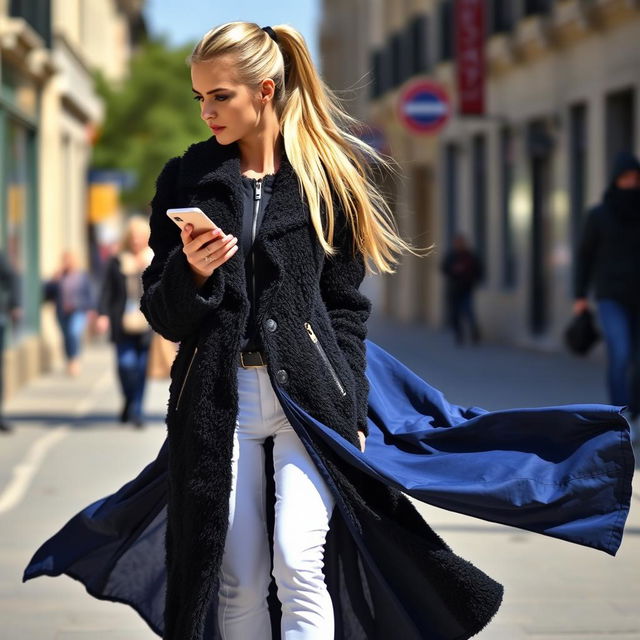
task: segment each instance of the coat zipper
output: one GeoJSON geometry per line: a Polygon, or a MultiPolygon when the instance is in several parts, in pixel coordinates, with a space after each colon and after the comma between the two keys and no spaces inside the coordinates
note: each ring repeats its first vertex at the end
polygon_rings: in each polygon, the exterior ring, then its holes
{"type": "Polygon", "coordinates": [[[260,207],[262,194],[262,178],[258,178],[254,183],[254,208],[252,225],[251,244],[252,277],[252,296],[251,307],[255,316],[255,253],[253,245],[255,240],[258,215],[260,207]]]}
{"type": "Polygon", "coordinates": [[[338,376],[325,351],[313,330],[309,322],[305,322],[304,325],[307,332],[310,338],[328,369],[342,397],[346,395],[346,391],[338,376]]]}
{"type": "Polygon", "coordinates": [[[182,383],[176,403],[175,410],[177,411],[180,405],[180,403],[191,369],[197,353],[199,348],[196,346],[192,355],[185,375],[183,379],[182,383]]]}

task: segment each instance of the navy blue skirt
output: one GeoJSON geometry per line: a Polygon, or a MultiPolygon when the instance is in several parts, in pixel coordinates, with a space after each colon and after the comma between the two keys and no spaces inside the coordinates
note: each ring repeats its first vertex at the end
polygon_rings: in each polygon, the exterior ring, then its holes
{"type": "MultiPolygon", "coordinates": [[[[587,404],[489,411],[477,407],[465,408],[448,402],[442,394],[374,342],[367,340],[367,376],[370,384],[367,445],[364,453],[299,407],[282,388],[275,388],[289,419],[307,447],[320,440],[344,463],[427,504],[493,522],[501,523],[615,554],[620,545],[631,499],[634,464],[629,425],[618,406],[587,404]]],[[[166,575],[164,570],[166,517],[168,441],[164,442],[157,458],[118,491],[85,507],[37,550],[24,572],[23,581],[44,575],[54,576],[65,574],[82,582],[92,596],[131,605],[158,635],[162,635],[166,575]]]]}

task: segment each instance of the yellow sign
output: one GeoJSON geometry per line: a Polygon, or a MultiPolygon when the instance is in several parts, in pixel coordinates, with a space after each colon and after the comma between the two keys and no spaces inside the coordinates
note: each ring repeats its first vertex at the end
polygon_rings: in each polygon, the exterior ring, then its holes
{"type": "Polygon", "coordinates": [[[95,183],[90,185],[89,190],[89,222],[94,223],[98,223],[114,216],[119,212],[119,189],[117,183],[95,183]]]}

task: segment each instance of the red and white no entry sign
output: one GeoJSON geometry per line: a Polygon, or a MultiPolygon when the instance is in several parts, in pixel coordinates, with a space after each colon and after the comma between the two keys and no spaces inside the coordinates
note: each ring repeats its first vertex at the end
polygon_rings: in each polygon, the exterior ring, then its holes
{"type": "Polygon", "coordinates": [[[449,119],[451,111],[450,102],[447,94],[443,87],[433,82],[421,81],[416,81],[405,88],[400,96],[398,104],[398,116],[405,126],[414,133],[429,134],[435,133],[441,129],[449,119]]]}

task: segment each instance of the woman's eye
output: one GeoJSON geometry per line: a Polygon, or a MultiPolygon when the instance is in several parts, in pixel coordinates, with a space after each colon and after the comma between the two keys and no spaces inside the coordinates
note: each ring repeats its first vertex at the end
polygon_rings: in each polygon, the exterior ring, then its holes
{"type": "MultiPolygon", "coordinates": [[[[222,101],[227,100],[228,96],[217,95],[216,97],[215,95],[215,100],[220,101],[222,101]]],[[[192,98],[195,100],[201,102],[204,100],[202,96],[197,95],[192,98]]]]}

